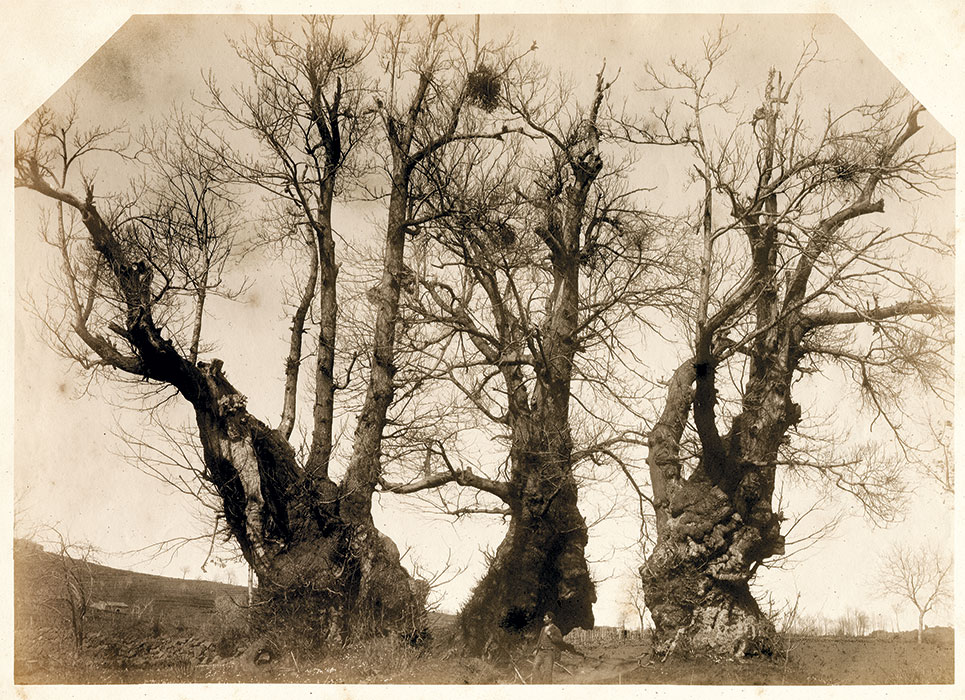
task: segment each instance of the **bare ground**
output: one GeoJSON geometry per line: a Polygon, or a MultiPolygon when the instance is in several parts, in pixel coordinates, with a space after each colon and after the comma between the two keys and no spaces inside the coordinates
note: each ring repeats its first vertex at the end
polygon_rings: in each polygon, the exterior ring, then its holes
{"type": "MultiPolygon", "coordinates": [[[[792,640],[787,658],[749,659],[741,663],[730,659],[667,660],[651,659],[649,643],[644,640],[620,640],[584,646],[585,659],[566,654],[555,671],[555,684],[646,684],[755,685],[892,684],[953,684],[953,645],[949,643],[917,643],[895,639],[817,637],[792,640]]],[[[130,669],[82,663],[80,659],[62,666],[20,664],[14,676],[17,684],[76,683],[160,683],[181,682],[389,684],[519,684],[530,681],[531,659],[519,657],[506,664],[494,664],[437,649],[417,651],[383,640],[311,664],[288,656],[265,666],[255,666],[236,660],[193,666],[178,664],[165,667],[130,669]]]]}

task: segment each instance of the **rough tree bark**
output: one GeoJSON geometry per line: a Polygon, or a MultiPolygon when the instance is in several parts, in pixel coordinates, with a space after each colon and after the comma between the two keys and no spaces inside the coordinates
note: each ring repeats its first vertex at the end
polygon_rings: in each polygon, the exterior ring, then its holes
{"type": "MultiPolygon", "coordinates": [[[[775,475],[789,430],[801,420],[801,407],[792,400],[792,385],[805,357],[820,350],[814,331],[835,326],[950,313],[949,308],[927,300],[902,302],[886,308],[868,304],[860,311],[830,311],[822,295],[841,273],[833,268],[815,281],[814,270],[850,221],[885,209],[883,201],[874,197],[879,183],[904,167],[892,165],[896,153],[918,130],[919,107],[912,108],[904,125],[879,133],[872,162],[855,161],[847,172],[852,188],[823,206],[822,216],[812,223],[795,220],[795,207],[809,195],[836,186],[842,166],[829,174],[823,151],[832,149],[822,140],[814,152],[782,153],[777,128],[780,106],[787,102],[791,89],[772,71],[758,116],[764,127],[757,131],[759,175],[754,192],[744,197],[720,172],[704,144],[697,110],[698,172],[706,184],[702,222],[703,250],[692,356],[680,365],[669,382],[663,413],[650,431],[648,463],[653,489],[657,531],[656,545],[640,570],[647,602],[655,623],[655,650],[658,655],[681,654],[743,655],[772,652],[774,628],[750,593],[749,584],[761,562],[784,552],[780,513],[773,510],[775,475]],[[744,276],[710,313],[710,277],[717,231],[712,222],[712,192],[726,193],[734,222],[747,238],[747,268],[744,276]],[[744,360],[739,407],[726,433],[719,432],[717,370],[736,353],[744,360]],[[691,416],[699,447],[696,462],[685,475],[680,443],[691,416]],[[807,231],[806,243],[798,245],[788,232],[797,226],[807,231]],[[740,342],[729,337],[738,323],[744,323],[740,342]]],[[[856,260],[877,250],[856,237],[848,242],[856,260]]],[[[839,143],[872,137],[845,135],[839,143]]]]}
{"type": "MultiPolygon", "coordinates": [[[[429,283],[429,290],[447,324],[462,331],[484,359],[502,377],[506,399],[505,416],[493,417],[509,429],[509,479],[485,490],[500,496],[508,508],[509,526],[486,571],[459,615],[463,639],[472,654],[502,654],[538,632],[544,613],[551,611],[564,634],[577,627],[593,628],[592,606],[597,598],[584,553],[588,538],[587,525],[579,510],[570,421],[571,386],[574,379],[574,363],[579,344],[581,296],[580,283],[581,263],[589,246],[587,198],[604,164],[599,149],[598,114],[608,88],[600,71],[592,104],[579,126],[581,137],[558,136],[531,118],[524,108],[517,110],[525,124],[548,136],[553,145],[556,171],[547,177],[559,187],[538,191],[536,234],[549,255],[552,288],[546,293],[545,313],[538,323],[531,320],[521,299],[498,281],[496,269],[485,266],[486,252],[461,238],[462,264],[485,294],[496,334],[483,333],[454,294],[443,295],[429,283]],[[532,379],[523,370],[532,367],[532,379]]],[[[464,475],[451,470],[451,480],[470,486],[464,475]]]]}
{"type": "MultiPolygon", "coordinates": [[[[262,618],[275,629],[283,629],[293,638],[321,641],[390,632],[418,636],[424,631],[423,604],[417,587],[399,562],[398,549],[374,527],[362,492],[301,468],[285,435],[263,423],[246,410],[246,398],[225,378],[221,361],[191,363],[163,335],[153,316],[152,270],[144,261],[131,259],[120,240],[96,209],[90,189],[85,201],[45,183],[35,163],[23,160],[17,183],[78,209],[95,250],[104,258],[120,295],[123,321],[111,324],[111,330],[131,348],[127,355],[105,338],[78,324],[77,331],[105,365],[174,387],[194,408],[208,478],[221,496],[226,522],[259,579],[262,618]]],[[[377,440],[360,442],[355,459],[371,466],[377,440]]],[[[380,316],[392,318],[398,310],[390,297],[379,310],[380,316]]]]}
{"type": "Polygon", "coordinates": [[[542,615],[547,611],[553,612],[558,626],[564,634],[577,627],[593,628],[592,604],[597,599],[584,554],[587,538],[587,526],[578,508],[578,492],[569,457],[568,429],[556,433],[555,440],[547,439],[552,429],[533,415],[515,424],[511,452],[512,474],[508,486],[509,527],[486,572],[459,615],[463,637],[472,654],[499,653],[520,643],[539,626],[542,615]]]}

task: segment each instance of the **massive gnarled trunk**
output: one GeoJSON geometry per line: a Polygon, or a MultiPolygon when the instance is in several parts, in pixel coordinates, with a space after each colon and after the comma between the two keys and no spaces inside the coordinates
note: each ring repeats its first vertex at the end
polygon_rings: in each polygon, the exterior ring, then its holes
{"type": "Polygon", "coordinates": [[[298,466],[293,449],[278,431],[271,429],[245,410],[245,398],[230,385],[217,362],[200,366],[211,398],[195,406],[209,479],[218,487],[227,523],[259,580],[255,618],[273,635],[318,645],[352,640],[378,634],[395,633],[414,640],[425,630],[424,603],[417,585],[401,565],[397,547],[376,529],[368,512],[344,507],[344,489],[326,477],[315,476],[298,466]]]}
{"type": "Polygon", "coordinates": [[[747,404],[720,450],[705,449],[692,475],[682,475],[678,444],[696,393],[691,388],[697,373],[691,361],[679,367],[670,384],[665,412],[649,436],[649,460],[657,517],[657,543],[641,570],[647,606],[655,623],[654,651],[659,655],[680,654],[742,655],[772,651],[774,630],[748,588],[758,566],[767,558],[783,553],[784,541],[780,529],[780,516],[771,509],[779,436],[795,413],[763,406],[747,404]]]}
{"type": "Polygon", "coordinates": [[[745,519],[740,513],[744,508],[721,490],[702,480],[699,472],[683,483],[668,505],[666,525],[653,552],[641,569],[647,605],[655,623],[654,652],[662,656],[672,653],[689,654],[736,655],[770,651],[774,630],[750,592],[749,581],[757,563],[780,550],[781,541],[775,518],[745,519]]]}
{"type": "Polygon", "coordinates": [[[80,211],[93,248],[102,256],[120,298],[117,320],[109,326],[130,350],[126,353],[79,322],[76,331],[103,363],[121,371],[172,387],[193,406],[204,458],[205,476],[217,490],[227,524],[259,581],[256,617],[283,639],[320,642],[348,640],[375,634],[398,633],[416,640],[425,630],[424,593],[400,564],[397,547],[375,528],[370,511],[371,497],[378,477],[382,426],[392,395],[394,320],[397,316],[404,237],[400,217],[399,192],[391,201],[382,284],[376,311],[377,318],[369,393],[360,415],[352,459],[342,484],[331,481],[324,470],[302,468],[284,430],[271,428],[246,410],[246,398],[227,381],[220,361],[193,363],[166,337],[154,319],[151,267],[133,256],[95,208],[91,192],[84,201],[47,183],[29,160],[21,166],[19,183],[80,211]]]}
{"type": "MultiPolygon", "coordinates": [[[[390,197],[382,276],[372,297],[376,310],[369,384],[354,436],[352,456],[343,480],[337,484],[328,477],[327,456],[330,452],[330,420],[322,440],[313,441],[313,456],[319,443],[327,443],[324,457],[310,460],[305,470],[298,467],[292,448],[280,432],[268,428],[244,410],[244,400],[223,377],[217,364],[203,367],[212,400],[197,410],[207,465],[221,494],[228,522],[245,555],[257,573],[264,605],[261,616],[276,630],[282,629],[294,638],[344,642],[376,634],[397,633],[414,640],[422,637],[426,629],[424,592],[400,564],[397,547],[376,529],[371,514],[371,497],[379,479],[382,432],[393,393],[395,326],[398,312],[405,243],[404,212],[407,193],[405,180],[395,179],[390,197]]],[[[325,399],[331,403],[331,347],[325,353],[325,399]]],[[[334,267],[330,256],[321,263],[323,271],[334,267]]],[[[334,282],[334,272],[327,275],[334,282]]]]}
{"type": "Polygon", "coordinates": [[[556,307],[544,329],[546,355],[556,360],[547,364],[544,376],[537,381],[531,397],[522,381],[518,364],[509,363],[503,369],[510,392],[509,411],[511,431],[510,478],[499,490],[492,489],[508,506],[510,525],[487,570],[460,614],[462,636],[472,654],[499,655],[537,633],[545,612],[552,611],[563,634],[577,627],[592,629],[594,622],[592,607],[597,595],[586,564],[587,525],[578,508],[578,487],[573,471],[572,442],[569,421],[570,384],[574,351],[571,332],[576,316],[576,267],[573,263],[557,288],[556,307]]]}
{"type": "MultiPolygon", "coordinates": [[[[750,593],[749,584],[760,564],[784,551],[780,513],[774,513],[773,498],[779,454],[791,428],[801,420],[801,408],[792,401],[791,387],[805,355],[821,352],[824,342],[815,329],[925,313],[945,313],[942,307],[910,301],[879,308],[876,299],[855,302],[854,311],[829,311],[841,302],[842,291],[832,284],[849,276],[824,258],[830,250],[874,251],[874,244],[846,234],[848,222],[884,210],[884,200],[875,199],[877,186],[888,178],[899,149],[918,131],[918,105],[909,111],[904,124],[876,134],[870,160],[854,151],[852,187],[840,188],[840,172],[823,169],[827,143],[822,140],[813,154],[803,155],[783,145],[799,136],[797,124],[780,124],[781,105],[787,103],[794,82],[783,84],[780,74],[771,70],[758,116],[764,123],[754,131],[758,173],[751,196],[746,196],[718,170],[719,156],[711,156],[698,133],[698,173],[704,181],[703,242],[692,357],[678,368],[669,384],[664,412],[649,434],[649,464],[656,513],[657,543],[641,570],[647,604],[655,622],[656,653],[748,654],[769,652],[774,631],[750,593]],[[746,267],[728,293],[711,305],[715,242],[731,228],[739,229],[746,245],[746,267]],[[731,361],[731,375],[742,378],[735,388],[741,401],[729,427],[722,433],[716,380],[719,367],[731,361]],[[692,412],[698,446],[696,462],[685,475],[679,442],[692,412]],[[821,193],[821,218],[807,219],[790,202],[801,202],[813,193],[821,193]],[[714,191],[728,196],[731,220],[714,229],[714,191]],[[792,168],[787,162],[796,152],[799,159],[792,168]],[[828,263],[817,275],[817,265],[828,263]]],[[[828,150],[841,157],[834,144],[828,150]]]]}
{"type": "Polygon", "coordinates": [[[496,551],[485,576],[477,585],[469,601],[460,613],[460,624],[468,649],[475,654],[496,654],[514,647],[539,629],[545,611],[553,612],[558,626],[564,634],[577,627],[592,629],[594,621],[592,607],[596,599],[595,589],[589,574],[584,551],[587,541],[587,526],[577,506],[577,484],[571,471],[567,431],[555,447],[564,451],[553,459],[548,458],[547,429],[530,419],[526,429],[518,426],[511,455],[514,476],[509,486],[510,523],[506,535],[496,551]]]}

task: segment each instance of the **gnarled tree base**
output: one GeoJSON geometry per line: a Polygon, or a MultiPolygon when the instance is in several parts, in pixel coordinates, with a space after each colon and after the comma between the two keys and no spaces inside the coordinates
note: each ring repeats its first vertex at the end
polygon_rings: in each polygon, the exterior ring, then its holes
{"type": "MultiPolygon", "coordinates": [[[[553,612],[558,627],[564,634],[577,627],[592,629],[594,622],[592,606],[596,599],[595,588],[590,578],[584,554],[587,538],[587,527],[576,506],[576,488],[558,492],[548,499],[549,505],[542,517],[534,517],[532,509],[513,517],[506,536],[498,548],[487,573],[474,590],[469,601],[460,613],[461,632],[468,651],[474,655],[500,656],[529,641],[541,626],[544,612],[553,612]]],[[[529,505],[541,503],[533,499],[529,505]]]]}
{"type": "Polygon", "coordinates": [[[259,580],[258,601],[252,613],[253,631],[269,639],[277,648],[319,649],[368,637],[395,634],[414,641],[426,636],[425,592],[401,565],[398,548],[374,526],[367,502],[323,476],[316,477],[298,465],[289,441],[247,412],[244,397],[225,379],[218,361],[200,366],[210,400],[198,401],[197,416],[207,469],[222,498],[225,519],[259,580]]]}
{"type": "Polygon", "coordinates": [[[679,569],[676,577],[659,581],[652,578],[644,578],[647,589],[647,603],[655,623],[653,654],[662,659],[672,656],[742,657],[756,655],[770,655],[775,648],[773,625],[763,614],[746,585],[730,585],[712,582],[679,569]]]}
{"type": "Polygon", "coordinates": [[[761,506],[750,510],[738,506],[720,489],[703,481],[688,482],[671,498],[670,515],[657,546],[640,571],[647,605],[655,622],[654,652],[660,659],[672,655],[744,656],[770,653],[774,647],[774,628],[750,593],[749,584],[757,564],[765,557],[780,552],[783,545],[777,517],[761,506]]]}
{"type": "Polygon", "coordinates": [[[425,611],[426,587],[411,577],[400,564],[398,550],[390,539],[379,533],[372,525],[341,526],[331,537],[300,544],[278,555],[260,585],[252,617],[254,631],[280,648],[295,647],[319,652],[362,639],[393,635],[412,643],[428,641],[428,629],[425,611]]]}

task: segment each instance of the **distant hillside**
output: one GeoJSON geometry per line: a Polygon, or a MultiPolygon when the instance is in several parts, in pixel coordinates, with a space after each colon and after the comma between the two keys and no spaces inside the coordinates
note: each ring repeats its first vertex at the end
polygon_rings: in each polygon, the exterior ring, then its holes
{"type": "Polygon", "coordinates": [[[243,604],[248,594],[245,587],[217,582],[175,578],[135,572],[72,559],[62,560],[60,556],[46,551],[38,544],[25,540],[14,540],[14,578],[16,617],[21,623],[38,616],[50,616],[52,606],[64,596],[64,566],[70,566],[80,573],[85,586],[90,592],[91,608],[99,614],[162,617],[167,620],[189,623],[216,613],[219,601],[243,604]]]}
{"type": "MultiPolygon", "coordinates": [[[[247,587],[203,580],[183,579],[142,573],[68,559],[70,565],[83,568],[85,577],[89,577],[93,613],[102,617],[116,617],[135,616],[150,619],[157,617],[167,621],[193,626],[207,620],[221,608],[237,608],[246,602],[247,587]]],[[[28,540],[14,539],[15,612],[19,627],[29,622],[30,618],[42,619],[52,614],[51,605],[64,597],[63,563],[59,555],[45,551],[40,545],[28,540]]],[[[432,610],[428,617],[429,625],[435,634],[454,629],[457,623],[457,615],[432,610]]],[[[596,631],[611,632],[614,636],[621,631],[616,628],[597,627],[596,631]]]]}
{"type": "Polygon", "coordinates": [[[428,614],[428,622],[429,628],[435,632],[454,628],[458,619],[456,615],[442,612],[430,611],[428,614]]]}

